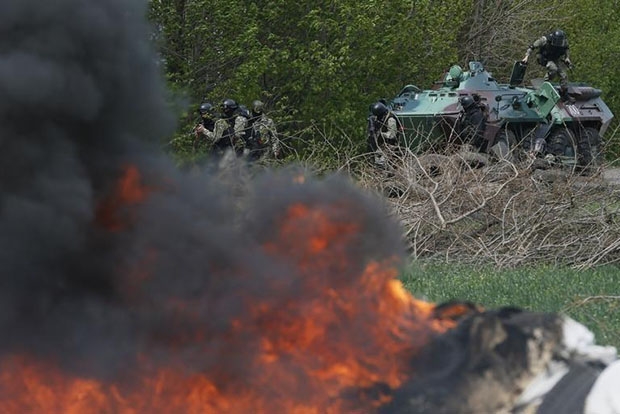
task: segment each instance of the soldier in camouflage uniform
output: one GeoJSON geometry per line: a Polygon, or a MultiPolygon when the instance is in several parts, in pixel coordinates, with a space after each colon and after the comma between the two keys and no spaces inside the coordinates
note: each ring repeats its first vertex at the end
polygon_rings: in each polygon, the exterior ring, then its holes
{"type": "Polygon", "coordinates": [[[200,146],[205,145],[209,145],[213,142],[215,122],[215,109],[211,103],[207,102],[203,102],[200,106],[198,110],[200,117],[200,121],[194,129],[194,133],[195,137],[193,145],[195,151],[200,146]]]}
{"type": "Polygon", "coordinates": [[[213,134],[213,144],[212,151],[214,155],[220,159],[220,167],[224,167],[232,163],[236,157],[242,155],[245,144],[245,135],[247,119],[238,113],[238,105],[233,99],[225,99],[221,104],[222,117],[215,122],[213,134]]]}
{"type": "Polygon", "coordinates": [[[237,132],[237,136],[243,140],[243,148],[242,153],[243,157],[247,158],[249,156],[252,145],[252,127],[251,123],[252,119],[252,115],[249,109],[244,105],[240,104],[236,113],[246,119],[239,121],[238,126],[240,129],[240,125],[244,125],[244,129],[243,132],[237,132]]]}
{"type": "Polygon", "coordinates": [[[487,117],[484,110],[485,108],[480,102],[480,97],[476,95],[466,95],[459,98],[459,102],[462,108],[461,116],[458,122],[458,128],[462,141],[474,147],[477,152],[486,152],[486,142],[484,138],[484,134],[486,127],[487,117]]]}
{"type": "Polygon", "coordinates": [[[380,101],[370,106],[370,110],[371,114],[368,119],[368,132],[367,141],[370,149],[374,154],[374,161],[376,165],[383,167],[386,163],[386,161],[383,149],[386,145],[396,145],[398,142],[398,121],[395,116],[388,108],[384,102],[380,101]]]}
{"type": "Polygon", "coordinates": [[[526,54],[522,61],[526,65],[533,50],[538,50],[537,59],[539,64],[546,67],[547,71],[544,77],[545,81],[552,80],[558,75],[560,79],[560,94],[564,100],[570,100],[567,93],[568,83],[568,77],[565,69],[572,67],[572,64],[569,58],[569,47],[566,35],[563,30],[556,30],[555,32],[541,37],[528,47],[526,54]]]}
{"type": "Polygon", "coordinates": [[[263,102],[259,100],[255,100],[252,104],[252,115],[250,122],[252,130],[251,145],[249,160],[252,161],[262,160],[271,157],[278,158],[280,154],[280,143],[274,121],[264,113],[264,106],[263,102]]]}

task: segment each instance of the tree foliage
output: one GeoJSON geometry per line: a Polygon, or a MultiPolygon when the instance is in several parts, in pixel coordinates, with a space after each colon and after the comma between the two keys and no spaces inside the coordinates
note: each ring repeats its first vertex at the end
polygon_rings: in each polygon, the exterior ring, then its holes
{"type": "MultiPolygon", "coordinates": [[[[620,68],[617,64],[620,60],[620,26],[617,22],[620,18],[620,2],[616,0],[602,0],[596,3],[596,8],[590,4],[575,0],[567,0],[565,10],[569,23],[566,31],[571,34],[571,55],[575,65],[575,70],[570,75],[574,80],[586,82],[602,90],[605,101],[616,115],[620,118],[620,68]]],[[[612,142],[609,149],[614,151],[614,155],[620,155],[617,142],[612,142]]]]}
{"type": "Polygon", "coordinates": [[[459,56],[463,61],[474,60],[482,62],[488,70],[494,72],[497,79],[507,81],[514,61],[522,59],[527,48],[536,38],[562,25],[564,19],[560,13],[562,9],[559,1],[553,0],[520,0],[508,1],[486,0],[475,0],[472,4],[464,26],[464,30],[459,37],[459,42],[461,46],[459,56]]]}
{"type": "MultiPolygon", "coordinates": [[[[507,79],[512,62],[523,57],[526,48],[537,37],[560,26],[568,33],[575,70],[570,76],[571,80],[586,81],[602,89],[613,110],[620,110],[620,71],[611,65],[620,52],[617,0],[601,0],[596,7],[578,0],[468,0],[459,2],[440,0],[393,0],[360,2],[348,0],[298,2],[269,0],[150,0],[150,15],[168,79],[173,90],[185,95],[188,101],[197,105],[203,98],[217,103],[229,96],[244,104],[256,99],[264,100],[285,136],[297,138],[295,148],[302,149],[321,127],[338,130],[329,140],[363,142],[366,112],[370,103],[382,97],[392,97],[404,84],[411,83],[427,89],[452,63],[466,64],[468,60],[480,60],[501,80],[507,79]]],[[[542,73],[542,69],[530,64],[530,77],[542,73]]]]}

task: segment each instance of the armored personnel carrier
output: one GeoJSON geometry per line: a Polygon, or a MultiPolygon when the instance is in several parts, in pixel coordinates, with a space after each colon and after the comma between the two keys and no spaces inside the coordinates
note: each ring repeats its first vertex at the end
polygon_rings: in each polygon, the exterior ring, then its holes
{"type": "Polygon", "coordinates": [[[480,137],[481,144],[476,146],[480,152],[506,157],[525,151],[544,157],[549,155],[562,164],[586,166],[601,163],[603,156],[603,136],[614,116],[601,98],[601,91],[587,85],[575,83],[569,83],[567,99],[561,99],[556,84],[533,79],[531,87],[522,86],[525,67],[520,62],[516,62],[509,84],[498,83],[480,62],[470,62],[467,72],[455,64],[431,90],[423,90],[413,85],[406,85],[390,103],[391,109],[402,125],[401,144],[417,152],[427,151],[471,140],[471,128],[464,128],[464,125],[472,125],[467,107],[473,103],[482,115],[482,122],[476,121],[476,132],[480,137]]]}

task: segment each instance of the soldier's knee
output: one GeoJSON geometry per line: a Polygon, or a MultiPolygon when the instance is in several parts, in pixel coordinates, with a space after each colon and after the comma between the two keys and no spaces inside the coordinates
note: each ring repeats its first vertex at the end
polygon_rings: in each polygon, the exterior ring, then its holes
{"type": "Polygon", "coordinates": [[[548,81],[550,80],[554,80],[556,78],[557,74],[557,72],[556,72],[551,71],[547,72],[544,78],[544,80],[548,81]]]}

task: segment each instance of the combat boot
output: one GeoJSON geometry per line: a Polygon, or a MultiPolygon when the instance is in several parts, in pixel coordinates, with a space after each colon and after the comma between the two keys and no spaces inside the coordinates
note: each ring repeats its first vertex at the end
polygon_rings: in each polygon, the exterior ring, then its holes
{"type": "Polygon", "coordinates": [[[567,87],[561,87],[560,90],[560,94],[562,101],[568,104],[573,104],[575,103],[575,99],[571,96],[569,95],[567,87]]]}

